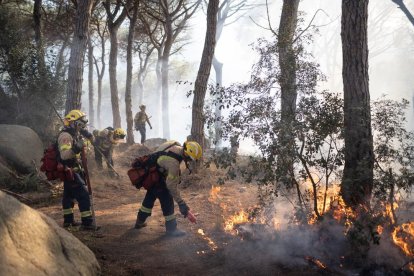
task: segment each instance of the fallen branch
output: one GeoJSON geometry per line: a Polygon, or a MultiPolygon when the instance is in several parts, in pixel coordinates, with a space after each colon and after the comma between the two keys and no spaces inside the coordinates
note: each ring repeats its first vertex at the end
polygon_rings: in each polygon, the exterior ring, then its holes
{"type": "Polygon", "coordinates": [[[31,203],[33,203],[33,201],[28,198],[25,197],[21,195],[5,189],[0,189],[2,191],[6,193],[15,197],[17,197],[25,200],[31,203]]]}

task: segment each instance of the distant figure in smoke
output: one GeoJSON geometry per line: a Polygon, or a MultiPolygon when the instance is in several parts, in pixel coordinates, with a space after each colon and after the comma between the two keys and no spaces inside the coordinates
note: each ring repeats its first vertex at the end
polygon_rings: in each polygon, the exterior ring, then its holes
{"type": "Polygon", "coordinates": [[[151,122],[150,124],[149,118],[145,111],[146,107],[145,105],[140,105],[139,107],[141,111],[136,114],[134,119],[135,125],[135,130],[139,131],[141,136],[141,144],[143,144],[145,142],[146,138],[146,124],[147,122],[151,130],[152,129],[151,122]]]}
{"type": "Polygon", "coordinates": [[[117,142],[125,138],[126,134],[125,130],[121,128],[117,128],[115,129],[111,127],[108,127],[100,131],[98,130],[93,130],[93,134],[95,137],[94,147],[95,155],[95,159],[98,169],[102,170],[103,166],[102,165],[102,154],[105,157],[109,171],[110,177],[114,177],[113,167],[114,165],[112,156],[113,154],[113,149],[117,142]]]}

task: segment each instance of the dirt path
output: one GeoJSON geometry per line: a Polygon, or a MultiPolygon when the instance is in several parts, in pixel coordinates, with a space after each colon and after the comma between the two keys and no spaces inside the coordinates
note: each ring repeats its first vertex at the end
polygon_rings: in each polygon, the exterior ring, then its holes
{"type": "MultiPolygon", "coordinates": [[[[314,271],[286,268],[273,262],[262,263],[259,249],[256,256],[248,255],[244,256],[242,252],[232,245],[242,242],[239,237],[226,233],[223,229],[223,213],[229,214],[255,205],[256,199],[256,188],[251,185],[244,185],[234,182],[228,182],[220,188],[220,196],[213,198],[210,193],[211,187],[217,176],[217,172],[209,171],[202,176],[185,176],[183,181],[188,187],[181,190],[184,198],[198,219],[197,224],[192,224],[178,214],[178,227],[188,233],[183,237],[169,238],[165,236],[164,220],[158,200],[154,206],[152,216],[147,220],[148,226],[139,230],[133,228],[136,218],[137,211],[145,194],[145,190],[137,190],[131,186],[126,174],[127,167],[117,167],[121,175],[120,179],[113,180],[107,177],[101,172],[93,172],[91,179],[94,190],[94,198],[97,222],[102,228],[99,235],[74,229],[70,231],[89,247],[95,254],[102,267],[103,275],[241,275],[298,275],[299,271],[301,275],[307,275],[318,274],[314,271]],[[201,229],[205,235],[200,234],[201,229]]],[[[62,225],[60,198],[50,205],[38,209],[56,220],[58,224],[62,225]]],[[[75,217],[79,219],[78,207],[75,207],[75,217]]]]}

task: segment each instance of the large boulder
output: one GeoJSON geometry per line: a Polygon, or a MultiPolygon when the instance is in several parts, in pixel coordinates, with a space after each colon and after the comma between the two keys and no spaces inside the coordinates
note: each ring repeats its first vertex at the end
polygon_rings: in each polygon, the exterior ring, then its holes
{"type": "Polygon", "coordinates": [[[29,173],[34,171],[34,162],[38,168],[40,165],[40,160],[43,154],[43,145],[38,135],[31,129],[27,127],[18,125],[10,125],[0,124],[0,156],[7,161],[11,167],[22,173],[29,173]]]}
{"type": "Polygon", "coordinates": [[[100,273],[100,267],[92,251],[71,234],[57,225],[56,222],[45,215],[21,203],[14,198],[0,191],[0,275],[96,275],[100,273]]]}

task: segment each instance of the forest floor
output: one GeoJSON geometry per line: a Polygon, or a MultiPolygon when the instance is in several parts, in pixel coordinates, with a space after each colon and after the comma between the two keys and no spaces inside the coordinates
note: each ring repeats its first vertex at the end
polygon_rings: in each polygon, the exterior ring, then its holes
{"type": "MultiPolygon", "coordinates": [[[[300,266],[283,264],[274,259],[265,257],[259,248],[249,247],[250,252],[245,251],[247,247],[238,247],[242,243],[248,243],[235,234],[224,231],[224,218],[236,212],[253,206],[257,204],[257,189],[255,185],[228,181],[220,186],[219,195],[211,196],[212,186],[217,186],[216,181],[223,173],[213,169],[205,170],[196,175],[183,174],[181,194],[197,218],[197,223],[193,224],[180,215],[176,206],[178,228],[186,232],[185,236],[172,238],[165,236],[164,220],[158,200],[154,206],[152,216],[147,219],[148,226],[138,230],[133,228],[138,209],[145,195],[145,189],[137,190],[131,185],[126,173],[128,165],[134,156],[145,154],[146,148],[135,145],[126,152],[117,152],[114,157],[115,167],[121,176],[116,179],[109,178],[106,172],[96,171],[91,164],[91,181],[94,191],[94,201],[97,224],[102,228],[96,233],[71,229],[69,230],[93,251],[101,265],[103,275],[322,275],[327,273],[316,266],[306,265],[300,266]]],[[[60,226],[64,222],[61,213],[60,197],[45,205],[36,208],[56,220],[60,226]]],[[[79,212],[75,206],[75,217],[79,219],[79,212]]]]}

